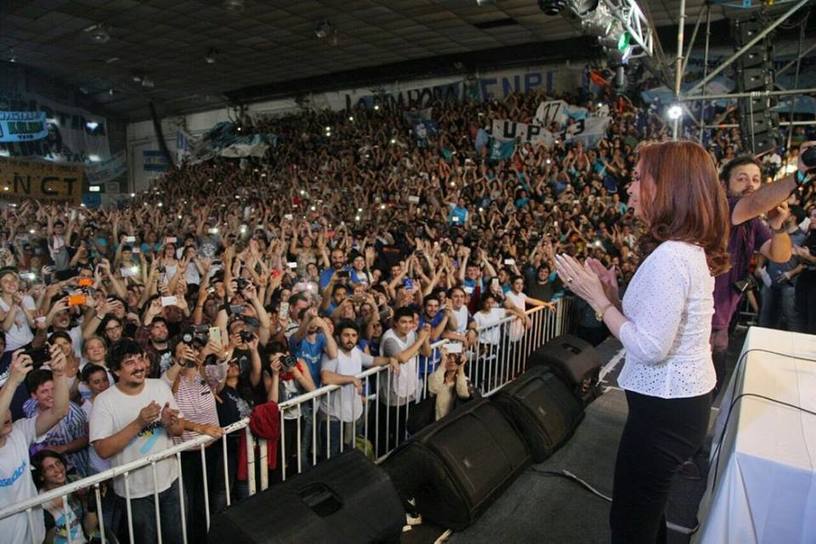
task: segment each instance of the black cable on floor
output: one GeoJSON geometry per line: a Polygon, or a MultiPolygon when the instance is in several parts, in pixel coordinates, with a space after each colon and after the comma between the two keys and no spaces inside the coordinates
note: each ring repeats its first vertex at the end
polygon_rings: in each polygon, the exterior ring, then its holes
{"type": "Polygon", "coordinates": [[[532,471],[542,474],[556,476],[565,478],[575,482],[585,489],[608,502],[612,502],[612,498],[609,496],[602,493],[584,480],[567,470],[558,471],[537,469],[533,467],[532,471]]]}

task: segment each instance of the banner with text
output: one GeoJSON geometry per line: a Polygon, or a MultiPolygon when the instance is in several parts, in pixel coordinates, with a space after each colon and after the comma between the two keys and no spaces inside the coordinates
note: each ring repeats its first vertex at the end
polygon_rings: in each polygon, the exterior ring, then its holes
{"type": "Polygon", "coordinates": [[[336,111],[357,106],[368,108],[397,105],[403,108],[424,108],[436,101],[463,101],[483,102],[496,99],[503,100],[512,93],[527,93],[540,91],[549,94],[572,90],[579,84],[583,68],[581,64],[572,65],[568,64],[537,66],[485,72],[476,74],[442,77],[422,80],[402,81],[382,85],[378,88],[361,88],[310,95],[310,102],[317,108],[327,107],[336,111]]]}
{"type": "Polygon", "coordinates": [[[44,138],[48,135],[48,130],[46,124],[46,117],[44,112],[32,112],[4,111],[0,113],[0,142],[17,142],[38,140],[44,138]]]}
{"type": "Polygon", "coordinates": [[[535,123],[540,125],[547,126],[554,122],[561,128],[565,126],[570,119],[576,121],[587,118],[588,112],[587,108],[577,106],[573,106],[562,100],[541,102],[537,110],[534,119],[535,123]]]}
{"type": "Polygon", "coordinates": [[[0,182],[3,197],[11,199],[66,200],[77,204],[81,201],[84,170],[83,165],[64,163],[58,163],[47,161],[31,161],[9,158],[0,158],[0,182]]]}
{"type": "Polygon", "coordinates": [[[35,94],[15,95],[0,94],[0,109],[17,112],[35,112],[44,114],[47,133],[38,139],[29,139],[10,142],[0,141],[0,149],[7,151],[11,157],[39,157],[57,161],[86,163],[93,155],[102,160],[110,158],[110,152],[106,119],[78,107],[64,105],[52,100],[35,94]]]}
{"type": "Polygon", "coordinates": [[[85,174],[89,184],[99,185],[111,181],[127,172],[127,159],[125,151],[121,151],[108,160],[87,165],[85,169],[85,174]]]}
{"type": "Polygon", "coordinates": [[[555,133],[548,130],[542,125],[522,123],[508,120],[492,120],[492,137],[497,140],[517,140],[522,143],[531,143],[551,146],[558,139],[562,139],[566,142],[579,142],[588,147],[594,147],[603,138],[611,119],[607,116],[602,117],[589,117],[577,121],[569,125],[562,131],[555,133]]]}

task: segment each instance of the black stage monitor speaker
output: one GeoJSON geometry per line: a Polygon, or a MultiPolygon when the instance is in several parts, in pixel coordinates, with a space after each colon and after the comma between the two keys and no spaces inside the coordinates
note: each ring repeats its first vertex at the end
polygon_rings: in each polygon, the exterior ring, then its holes
{"type": "Polygon", "coordinates": [[[321,463],[309,471],[272,487],[230,507],[213,519],[208,536],[209,544],[371,543],[398,543],[405,523],[405,512],[396,489],[386,473],[357,450],[352,450],[321,463]]]}
{"type": "Polygon", "coordinates": [[[543,365],[551,368],[556,375],[563,379],[567,386],[571,388],[577,397],[587,404],[596,398],[599,374],[602,364],[600,355],[591,344],[575,336],[569,335],[563,335],[555,338],[531,354],[527,362],[527,368],[543,365]]]}
{"type": "Polygon", "coordinates": [[[525,444],[512,424],[497,406],[488,399],[479,399],[468,402],[444,418],[425,428],[395,451],[383,464],[404,499],[415,498],[417,509],[423,518],[443,527],[460,530],[473,523],[530,462],[530,456],[525,444]]]}
{"type": "Polygon", "coordinates": [[[547,366],[538,366],[532,368],[512,382],[506,385],[494,395],[493,400],[513,421],[530,448],[534,462],[542,462],[569,439],[584,416],[583,406],[570,389],[547,366]]]}

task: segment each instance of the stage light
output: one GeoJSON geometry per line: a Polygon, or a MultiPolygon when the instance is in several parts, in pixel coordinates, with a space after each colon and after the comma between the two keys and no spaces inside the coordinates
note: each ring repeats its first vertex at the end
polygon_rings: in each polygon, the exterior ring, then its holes
{"type": "Polygon", "coordinates": [[[565,0],[538,0],[538,6],[546,15],[551,16],[556,16],[566,7],[567,3],[565,0]]]}
{"type": "Polygon", "coordinates": [[[322,20],[317,26],[315,30],[315,34],[318,39],[323,39],[327,37],[332,31],[332,25],[326,20],[322,20]]]}
{"type": "Polygon", "coordinates": [[[240,13],[244,11],[245,7],[244,0],[225,0],[223,3],[224,8],[229,11],[235,12],[236,13],[240,13]]]}
{"type": "Polygon", "coordinates": [[[100,162],[101,160],[102,159],[98,156],[100,155],[93,154],[89,154],[88,156],[88,160],[91,162],[100,162]]]}
{"type": "Polygon", "coordinates": [[[90,185],[89,188],[89,192],[92,192],[97,193],[101,191],[101,187],[97,185],[90,185]]]}
{"type": "Polygon", "coordinates": [[[104,24],[96,24],[98,25],[93,25],[86,28],[84,30],[88,35],[92,42],[99,44],[103,44],[108,42],[111,38],[110,34],[104,24]]]}
{"type": "Polygon", "coordinates": [[[213,48],[210,48],[207,52],[204,57],[206,63],[209,64],[214,64],[216,61],[216,57],[218,53],[217,49],[213,48]]]}
{"type": "Polygon", "coordinates": [[[351,123],[352,122],[354,121],[354,117],[353,116],[349,116],[348,119],[351,123]]]}
{"type": "Polygon", "coordinates": [[[373,109],[376,111],[379,111],[380,108],[378,104],[375,104],[373,109]]]}
{"type": "Polygon", "coordinates": [[[130,197],[133,198],[135,198],[136,194],[134,193],[130,193],[130,197]]]}
{"type": "Polygon", "coordinates": [[[86,128],[87,128],[92,131],[96,130],[98,128],[99,124],[98,122],[94,121],[87,121],[85,124],[86,128]]]}
{"type": "Polygon", "coordinates": [[[683,114],[683,108],[678,104],[674,104],[667,109],[667,115],[669,119],[673,121],[681,118],[683,114]]]}

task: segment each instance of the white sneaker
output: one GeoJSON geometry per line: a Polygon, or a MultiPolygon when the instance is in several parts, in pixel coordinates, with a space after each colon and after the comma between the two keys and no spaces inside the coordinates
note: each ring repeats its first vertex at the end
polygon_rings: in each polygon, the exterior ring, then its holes
{"type": "Polygon", "coordinates": [[[412,526],[421,525],[423,522],[422,517],[419,513],[415,516],[411,516],[411,515],[406,513],[406,523],[408,526],[412,526]]]}

